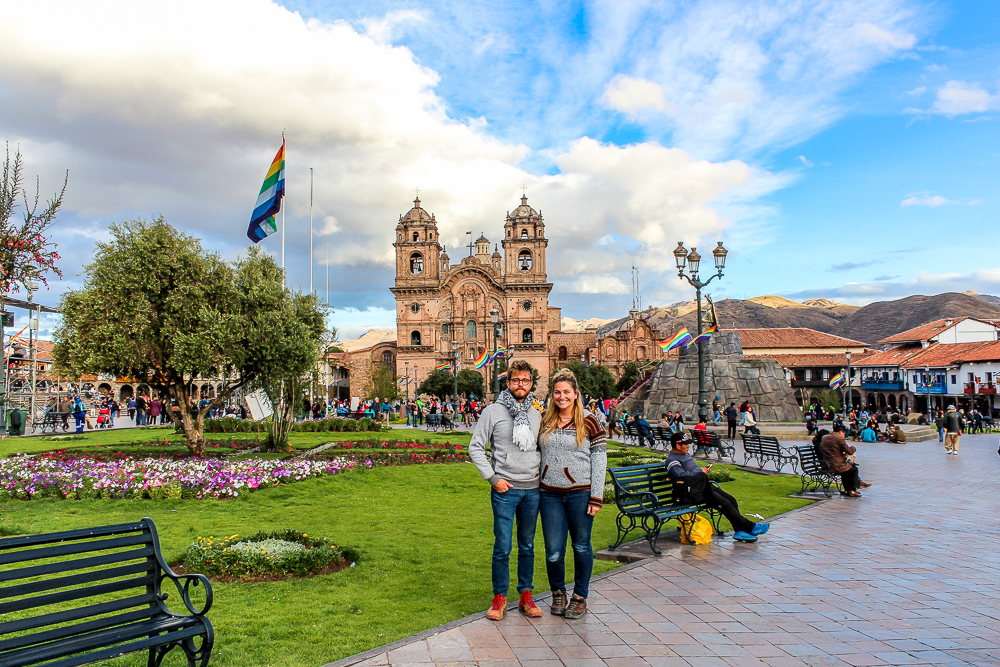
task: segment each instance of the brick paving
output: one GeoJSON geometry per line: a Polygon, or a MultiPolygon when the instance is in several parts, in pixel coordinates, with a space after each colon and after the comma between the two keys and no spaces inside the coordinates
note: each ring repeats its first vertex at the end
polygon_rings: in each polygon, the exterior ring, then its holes
{"type": "Polygon", "coordinates": [[[863,478],[874,483],[862,499],[835,498],[774,519],[770,532],[755,544],[736,543],[728,536],[703,546],[676,546],[659,559],[643,561],[598,580],[591,588],[590,613],[576,622],[548,615],[530,621],[514,611],[495,624],[480,615],[404,641],[333,664],[404,667],[604,667],[757,667],[908,665],[1000,665],[1000,562],[997,484],[1000,474],[997,435],[963,436],[960,457],[947,456],[939,443],[868,444],[859,452],[863,478]]]}

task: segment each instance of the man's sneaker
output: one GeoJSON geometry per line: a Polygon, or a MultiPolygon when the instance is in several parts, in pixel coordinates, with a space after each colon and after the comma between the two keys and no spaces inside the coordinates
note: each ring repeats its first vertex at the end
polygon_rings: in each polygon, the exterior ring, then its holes
{"type": "Polygon", "coordinates": [[[756,542],[758,538],[754,535],[750,533],[743,531],[737,531],[734,535],[734,539],[738,541],[745,542],[756,542]]]}
{"type": "Polygon", "coordinates": [[[756,536],[762,535],[768,532],[769,528],[769,523],[756,523],[754,527],[751,532],[751,535],[756,536]]]}
{"type": "Polygon", "coordinates": [[[534,602],[532,598],[532,593],[529,589],[521,593],[518,608],[525,615],[532,618],[537,618],[542,616],[542,611],[534,602]]]}
{"type": "Polygon", "coordinates": [[[566,610],[566,595],[565,591],[553,591],[550,607],[550,612],[552,615],[563,616],[566,610]]]}
{"type": "Polygon", "coordinates": [[[565,611],[564,616],[567,619],[577,619],[581,617],[586,613],[587,607],[586,599],[573,595],[565,611]]]}
{"type": "Polygon", "coordinates": [[[489,620],[498,621],[503,618],[507,605],[507,596],[500,594],[496,594],[490,608],[487,612],[487,617],[489,620]]]}
{"type": "Polygon", "coordinates": [[[861,481],[860,483],[859,481],[859,487],[862,488],[868,488],[872,486],[872,484],[870,483],[865,482],[861,481]]]}

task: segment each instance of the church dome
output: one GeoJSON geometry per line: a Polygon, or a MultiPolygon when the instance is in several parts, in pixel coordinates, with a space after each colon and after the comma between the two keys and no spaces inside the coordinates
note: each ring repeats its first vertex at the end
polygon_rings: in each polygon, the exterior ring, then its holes
{"type": "Polygon", "coordinates": [[[476,244],[483,243],[489,243],[489,241],[485,236],[485,235],[481,233],[481,235],[478,240],[477,238],[476,244]]]}
{"type": "Polygon", "coordinates": [[[401,222],[405,223],[410,222],[410,223],[431,222],[433,218],[427,211],[421,208],[419,198],[414,199],[414,207],[401,218],[401,222]]]}
{"type": "Polygon", "coordinates": [[[521,205],[519,206],[507,216],[511,219],[541,220],[540,214],[528,205],[526,195],[522,195],[521,201],[521,205]]]}

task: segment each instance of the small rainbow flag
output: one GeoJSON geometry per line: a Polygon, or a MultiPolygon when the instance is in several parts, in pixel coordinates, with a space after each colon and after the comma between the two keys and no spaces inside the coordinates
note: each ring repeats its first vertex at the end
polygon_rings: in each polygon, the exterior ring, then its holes
{"type": "Polygon", "coordinates": [[[436,371],[445,371],[450,370],[452,369],[452,365],[450,363],[447,363],[436,366],[434,369],[436,371]]]}
{"type": "Polygon", "coordinates": [[[490,362],[490,354],[488,350],[484,350],[480,356],[473,362],[475,368],[480,369],[486,365],[490,362]]]}
{"type": "Polygon", "coordinates": [[[667,341],[661,341],[659,344],[664,353],[670,350],[684,345],[692,340],[692,338],[686,327],[682,327],[673,338],[667,341]]]}
{"type": "Polygon", "coordinates": [[[507,350],[507,346],[501,346],[493,353],[492,359],[495,360],[505,355],[507,350]]]}
{"type": "Polygon", "coordinates": [[[700,335],[696,337],[687,344],[687,346],[690,346],[701,341],[708,342],[713,334],[717,331],[717,326],[713,325],[704,331],[700,335]]]}
{"type": "Polygon", "coordinates": [[[840,373],[835,374],[830,380],[829,385],[830,388],[835,388],[844,383],[844,376],[840,373]]]}
{"type": "Polygon", "coordinates": [[[403,384],[404,382],[409,385],[410,380],[410,376],[403,376],[397,380],[397,384],[403,384]]]}
{"type": "Polygon", "coordinates": [[[504,371],[498,375],[498,380],[503,380],[507,378],[508,376],[508,371],[504,371]]]}
{"type": "Polygon", "coordinates": [[[283,136],[281,147],[277,153],[266,175],[253,211],[247,233],[248,238],[255,244],[262,240],[277,230],[275,215],[280,209],[285,190],[285,180],[284,175],[285,161],[284,157],[285,143],[283,136]]]}

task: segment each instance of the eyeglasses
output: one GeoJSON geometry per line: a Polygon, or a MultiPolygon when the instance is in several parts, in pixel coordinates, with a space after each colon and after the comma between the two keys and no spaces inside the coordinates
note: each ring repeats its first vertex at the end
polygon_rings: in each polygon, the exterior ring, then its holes
{"type": "Polygon", "coordinates": [[[530,378],[528,379],[508,379],[508,385],[529,385],[533,382],[530,378]]]}

